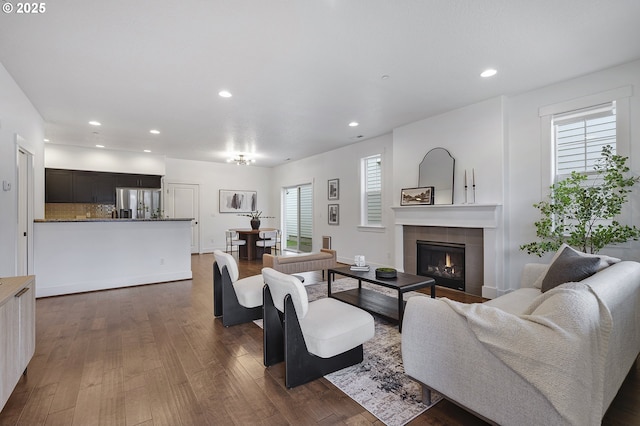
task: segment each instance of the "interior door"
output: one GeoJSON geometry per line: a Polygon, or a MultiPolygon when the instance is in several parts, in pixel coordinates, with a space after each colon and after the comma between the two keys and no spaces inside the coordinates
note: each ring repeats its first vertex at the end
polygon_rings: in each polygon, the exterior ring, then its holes
{"type": "Polygon", "coordinates": [[[191,223],[192,236],[191,253],[200,253],[199,242],[199,185],[195,184],[183,184],[167,183],[167,204],[165,213],[167,217],[178,218],[194,218],[191,223]]]}

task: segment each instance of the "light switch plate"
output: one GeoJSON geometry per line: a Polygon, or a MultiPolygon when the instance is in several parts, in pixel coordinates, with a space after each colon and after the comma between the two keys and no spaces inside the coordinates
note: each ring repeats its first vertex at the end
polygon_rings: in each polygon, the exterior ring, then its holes
{"type": "Polygon", "coordinates": [[[10,191],[11,189],[11,182],[4,180],[3,183],[3,190],[6,191],[10,191]]]}

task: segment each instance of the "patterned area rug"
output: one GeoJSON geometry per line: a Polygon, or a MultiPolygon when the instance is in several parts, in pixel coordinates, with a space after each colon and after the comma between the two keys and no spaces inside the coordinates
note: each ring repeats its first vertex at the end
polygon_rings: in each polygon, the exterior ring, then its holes
{"type": "MultiPolygon", "coordinates": [[[[396,325],[375,316],[375,337],[364,344],[364,359],[362,363],[330,374],[324,377],[385,424],[391,426],[404,425],[440,401],[442,396],[432,392],[432,403],[429,407],[421,403],[421,387],[404,373],[401,352],[401,336],[396,325]]],[[[310,302],[327,296],[327,284],[326,282],[306,286],[310,302]]],[[[349,277],[332,282],[332,292],[357,287],[357,281],[349,277]]],[[[394,296],[398,294],[379,286],[363,283],[367,288],[394,296]]],[[[405,295],[405,300],[410,297],[429,297],[421,293],[411,292],[405,295]]]]}

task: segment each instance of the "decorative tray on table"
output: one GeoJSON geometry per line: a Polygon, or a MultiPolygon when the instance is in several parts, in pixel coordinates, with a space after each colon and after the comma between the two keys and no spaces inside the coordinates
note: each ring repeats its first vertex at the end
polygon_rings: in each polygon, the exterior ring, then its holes
{"type": "Polygon", "coordinates": [[[381,279],[385,279],[396,278],[397,276],[397,270],[393,268],[388,268],[384,267],[382,268],[378,268],[375,270],[375,274],[376,278],[381,279]]]}

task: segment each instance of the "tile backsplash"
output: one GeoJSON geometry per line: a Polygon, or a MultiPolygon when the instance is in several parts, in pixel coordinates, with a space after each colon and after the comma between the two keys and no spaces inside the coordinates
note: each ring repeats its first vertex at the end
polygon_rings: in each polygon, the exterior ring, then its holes
{"type": "Polygon", "coordinates": [[[45,219],[74,219],[79,217],[94,218],[112,218],[112,212],[115,208],[115,205],[109,204],[93,204],[71,203],[45,203],[45,219]]]}

